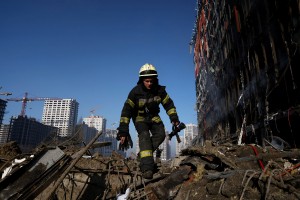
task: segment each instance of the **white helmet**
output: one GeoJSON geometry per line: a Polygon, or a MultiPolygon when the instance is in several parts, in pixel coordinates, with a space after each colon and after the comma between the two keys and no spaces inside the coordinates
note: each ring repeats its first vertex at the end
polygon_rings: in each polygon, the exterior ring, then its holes
{"type": "Polygon", "coordinates": [[[158,75],[156,69],[153,65],[147,63],[143,65],[140,69],[139,73],[139,77],[148,77],[153,76],[157,77],[158,75]]]}

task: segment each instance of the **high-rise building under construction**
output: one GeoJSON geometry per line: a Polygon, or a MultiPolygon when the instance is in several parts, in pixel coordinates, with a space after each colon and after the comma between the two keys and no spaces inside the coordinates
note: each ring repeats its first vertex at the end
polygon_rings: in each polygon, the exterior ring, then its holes
{"type": "Polygon", "coordinates": [[[46,100],[44,104],[42,120],[42,123],[48,125],[56,127],[60,129],[59,134],[59,136],[63,137],[72,135],[73,132],[77,121],[79,104],[75,99],[64,99],[60,100],[46,100]]]}

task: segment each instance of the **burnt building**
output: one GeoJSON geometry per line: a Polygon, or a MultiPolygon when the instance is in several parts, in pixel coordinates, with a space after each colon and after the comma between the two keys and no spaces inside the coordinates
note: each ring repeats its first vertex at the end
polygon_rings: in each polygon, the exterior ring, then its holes
{"type": "Polygon", "coordinates": [[[46,125],[43,124],[37,121],[33,118],[27,118],[27,116],[23,117],[24,116],[20,116],[16,117],[12,117],[10,121],[9,132],[8,137],[8,141],[16,141],[24,154],[29,152],[39,145],[44,140],[49,136],[51,135],[56,136],[58,133],[58,128],[46,125]]]}
{"type": "Polygon", "coordinates": [[[300,89],[299,69],[300,57],[300,18],[299,13],[300,5],[298,0],[289,0],[285,1],[279,0],[272,1],[262,0],[229,0],[225,1],[197,0],[197,15],[191,44],[194,49],[195,77],[197,105],[197,116],[200,135],[206,140],[211,140],[221,142],[230,141],[238,143],[254,143],[265,146],[266,142],[271,142],[275,137],[287,142],[292,147],[300,147],[300,89]]]}

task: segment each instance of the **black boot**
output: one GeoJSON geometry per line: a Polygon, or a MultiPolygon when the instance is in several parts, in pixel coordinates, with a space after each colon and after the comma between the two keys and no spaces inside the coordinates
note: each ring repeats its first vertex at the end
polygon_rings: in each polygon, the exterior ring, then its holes
{"type": "Polygon", "coordinates": [[[157,167],[159,167],[161,166],[161,156],[162,150],[158,148],[156,151],[156,162],[155,160],[157,167]]]}
{"type": "Polygon", "coordinates": [[[148,170],[142,173],[143,178],[148,179],[152,179],[153,177],[153,172],[150,170],[148,170]]]}

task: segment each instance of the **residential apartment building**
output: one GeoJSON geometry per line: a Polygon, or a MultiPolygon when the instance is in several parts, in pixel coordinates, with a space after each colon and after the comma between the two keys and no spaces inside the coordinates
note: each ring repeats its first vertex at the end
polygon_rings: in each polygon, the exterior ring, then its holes
{"type": "MultiPolygon", "coordinates": [[[[102,133],[104,133],[106,128],[106,121],[107,121],[104,117],[98,116],[88,116],[90,117],[83,118],[83,122],[90,127],[94,127],[96,130],[101,131],[102,131],[102,133]]],[[[101,134],[103,135],[105,134],[103,134],[101,134]]]]}
{"type": "Polygon", "coordinates": [[[98,131],[93,127],[89,127],[88,125],[83,122],[82,124],[77,124],[76,127],[75,131],[77,134],[78,132],[81,139],[82,137],[82,141],[86,144],[88,144],[96,135],[98,131]]]}
{"type": "MultiPolygon", "coordinates": [[[[84,123],[78,124],[77,124],[75,129],[75,133],[78,134],[79,138],[81,138],[83,142],[82,145],[83,146],[84,146],[90,143],[90,142],[97,134],[98,130],[97,130],[93,127],[89,127],[88,125],[83,122],[84,123]]],[[[95,153],[95,150],[93,149],[89,149],[89,152],[93,154],[95,153]]]]}
{"type": "MultiPolygon", "coordinates": [[[[164,141],[159,147],[160,150],[162,150],[161,156],[161,160],[164,161],[165,161],[171,158],[171,152],[170,141],[167,136],[164,141]]],[[[154,153],[154,157],[156,157],[156,150],[154,153]]],[[[168,133],[169,132],[166,132],[166,136],[168,133]]]]}
{"type": "Polygon", "coordinates": [[[112,144],[109,146],[105,146],[101,148],[100,153],[104,156],[111,156],[113,151],[118,151],[118,142],[116,138],[117,134],[117,130],[109,129],[107,129],[104,135],[104,137],[99,137],[101,138],[101,142],[109,142],[112,144]]]}
{"type": "Polygon", "coordinates": [[[64,137],[72,135],[75,129],[75,126],[77,122],[79,103],[74,99],[64,99],[60,100],[45,100],[44,105],[43,111],[42,122],[43,124],[56,127],[60,129],[59,136],[64,137]]]}
{"type": "Polygon", "coordinates": [[[186,148],[192,145],[192,141],[198,134],[198,129],[197,125],[193,124],[186,124],[186,128],[184,130],[184,135],[183,142],[184,148],[186,148]]]}
{"type": "Polygon", "coordinates": [[[176,140],[176,147],[175,156],[179,156],[181,152],[182,149],[184,149],[184,144],[183,140],[184,142],[184,138],[185,137],[181,136],[180,137],[181,142],[179,144],[176,140]]]}
{"type": "Polygon", "coordinates": [[[104,117],[100,116],[92,116],[94,115],[90,116],[85,118],[83,118],[83,122],[89,126],[94,128],[98,131],[102,131],[102,133],[98,139],[97,138],[97,142],[111,142],[111,144],[110,146],[106,146],[99,148],[95,149],[95,152],[99,152],[102,156],[111,156],[112,152],[113,151],[117,151],[117,145],[116,134],[116,130],[106,130],[106,125],[107,121],[104,117]]]}
{"type": "Polygon", "coordinates": [[[186,128],[184,130],[183,136],[180,136],[181,142],[182,143],[178,143],[176,140],[176,147],[175,156],[179,156],[182,150],[192,145],[192,141],[197,135],[198,137],[198,129],[197,125],[193,124],[186,124],[186,128]]]}

